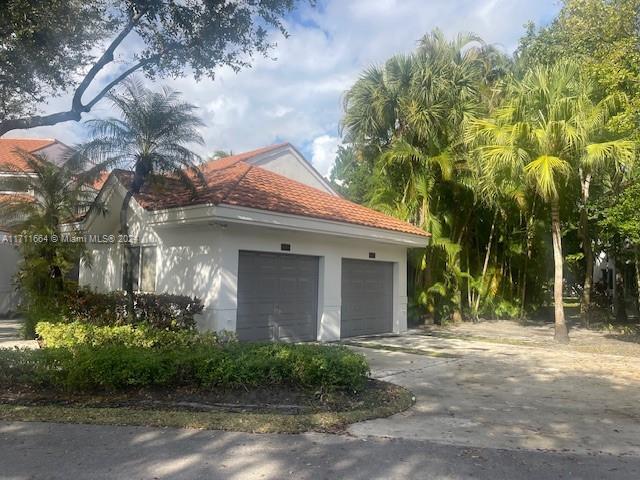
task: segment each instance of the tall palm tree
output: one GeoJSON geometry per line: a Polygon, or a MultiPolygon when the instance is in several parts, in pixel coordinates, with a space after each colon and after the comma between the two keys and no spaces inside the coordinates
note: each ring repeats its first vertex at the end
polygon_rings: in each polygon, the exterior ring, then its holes
{"type": "MultiPolygon", "coordinates": [[[[461,319],[460,290],[460,244],[467,235],[465,216],[455,214],[468,196],[463,183],[457,177],[465,171],[465,146],[461,140],[464,121],[482,111],[480,103],[482,85],[489,70],[483,42],[474,35],[461,35],[450,41],[438,30],[422,37],[416,52],[408,56],[394,56],[382,66],[369,68],[345,95],[345,113],[342,124],[347,142],[352,143],[360,156],[372,159],[378,176],[378,188],[373,197],[373,206],[396,214],[431,232],[433,237],[427,256],[438,255],[449,272],[446,284],[453,289],[447,293],[454,301],[452,319],[461,319]]],[[[429,276],[435,264],[430,257],[421,263],[427,266],[429,276]]]]}
{"type": "MultiPolygon", "coordinates": [[[[504,106],[498,109],[492,118],[471,121],[466,132],[467,143],[478,145],[476,152],[486,164],[486,168],[495,175],[510,178],[524,178],[535,195],[549,206],[550,210],[554,264],[554,297],[555,337],[556,341],[565,343],[569,340],[563,308],[563,264],[560,207],[564,182],[571,175],[576,173],[576,167],[606,147],[594,136],[592,124],[588,119],[592,117],[594,105],[579,66],[571,62],[562,62],[549,66],[538,66],[528,71],[520,81],[512,79],[508,87],[508,99],[504,106]]],[[[626,148],[624,144],[617,144],[618,148],[626,148]]]]}
{"type": "Polygon", "coordinates": [[[584,321],[588,325],[590,319],[591,297],[593,282],[594,257],[588,212],[591,187],[594,181],[608,173],[627,173],[635,159],[636,143],[606,129],[612,116],[621,111],[623,106],[628,101],[623,94],[612,94],[597,102],[590,100],[594,93],[594,89],[589,81],[585,80],[584,86],[586,95],[584,99],[582,124],[584,129],[583,136],[594,141],[578,154],[577,162],[580,185],[580,233],[585,263],[585,275],[583,287],[581,306],[581,313],[584,321]]]}
{"type": "MultiPolygon", "coordinates": [[[[122,204],[120,215],[120,228],[125,240],[125,252],[128,246],[128,217],[131,200],[149,180],[158,175],[165,174],[171,175],[195,192],[197,184],[203,181],[203,176],[197,166],[201,158],[189,146],[195,144],[204,144],[199,130],[204,124],[195,113],[196,107],[181,100],[179,93],[167,88],[159,92],[152,91],[135,80],[128,80],[121,89],[107,96],[120,117],[92,120],[87,123],[91,130],[92,139],[82,147],[82,153],[96,163],[87,176],[94,176],[113,168],[123,168],[134,171],[122,204]]],[[[133,287],[127,284],[128,293],[132,293],[133,287]]]]}

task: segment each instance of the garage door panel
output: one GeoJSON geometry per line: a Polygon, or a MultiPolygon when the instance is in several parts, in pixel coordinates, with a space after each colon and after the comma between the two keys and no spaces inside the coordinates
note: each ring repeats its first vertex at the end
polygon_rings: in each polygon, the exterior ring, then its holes
{"type": "Polygon", "coordinates": [[[271,325],[261,326],[255,326],[251,327],[241,328],[236,331],[238,338],[244,341],[260,341],[274,337],[274,327],[275,326],[271,325]]]}
{"type": "Polygon", "coordinates": [[[393,263],[362,260],[343,259],[342,266],[342,296],[341,319],[341,337],[346,337],[391,332],[393,327],[393,263]]]}
{"type": "Polygon", "coordinates": [[[314,257],[286,254],[241,251],[239,255],[238,278],[238,301],[237,332],[239,340],[280,340],[285,341],[316,340],[317,327],[318,258],[314,257]]]}

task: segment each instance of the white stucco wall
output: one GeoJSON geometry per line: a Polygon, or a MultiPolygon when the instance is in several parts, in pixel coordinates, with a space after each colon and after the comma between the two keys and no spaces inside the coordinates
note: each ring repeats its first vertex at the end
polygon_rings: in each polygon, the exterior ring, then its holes
{"type": "MultiPolygon", "coordinates": [[[[280,252],[282,243],[291,244],[291,254],[320,256],[318,299],[318,339],[325,342],[340,339],[341,283],[342,258],[369,259],[369,252],[375,252],[377,261],[394,262],[393,311],[393,331],[398,332],[406,331],[407,311],[406,263],[406,246],[382,242],[276,228],[210,220],[192,224],[163,224],[152,226],[148,224],[150,214],[138,210],[131,215],[131,234],[140,236],[142,244],[154,244],[158,246],[156,292],[180,294],[200,297],[206,309],[197,321],[202,330],[235,330],[237,309],[237,283],[239,251],[244,250],[280,252]]],[[[121,288],[122,249],[120,244],[90,245],[93,262],[91,270],[84,264],[80,270],[80,283],[102,292],[121,288]]],[[[106,218],[97,218],[88,233],[117,233],[117,210],[111,210],[106,218]]],[[[112,201],[116,206],[119,200],[115,197],[112,201]]]]}
{"type": "Polygon", "coordinates": [[[0,230],[0,316],[5,316],[10,313],[15,312],[19,302],[19,298],[14,285],[14,276],[17,270],[17,266],[20,259],[20,256],[16,247],[8,243],[3,242],[4,236],[7,233],[0,230]]]}

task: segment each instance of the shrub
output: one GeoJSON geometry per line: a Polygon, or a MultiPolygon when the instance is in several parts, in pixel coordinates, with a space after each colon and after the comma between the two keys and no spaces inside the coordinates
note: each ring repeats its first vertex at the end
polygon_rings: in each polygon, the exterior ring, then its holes
{"type": "Polygon", "coordinates": [[[167,347],[184,347],[198,345],[213,345],[229,343],[235,341],[235,334],[228,332],[217,333],[213,332],[199,333],[193,330],[174,331],[157,329],[147,324],[133,325],[98,326],[77,321],[69,323],[61,323],[39,322],[36,328],[36,333],[46,348],[77,348],[85,346],[96,347],[111,345],[120,345],[128,347],[154,348],[167,347]]]}
{"type": "Polygon", "coordinates": [[[202,388],[267,387],[275,385],[287,385],[300,388],[341,389],[357,390],[363,386],[369,372],[365,357],[342,346],[275,344],[235,344],[220,346],[200,344],[186,347],[146,349],[115,345],[97,347],[82,346],[76,349],[7,350],[0,353],[0,387],[11,385],[25,385],[75,391],[115,391],[133,388],[166,388],[182,386],[202,388]]]}
{"type": "Polygon", "coordinates": [[[120,291],[105,293],[98,293],[85,288],[67,295],[66,308],[66,315],[68,319],[88,324],[103,326],[133,325],[146,324],[155,328],[173,331],[188,330],[195,330],[196,326],[195,315],[201,313],[203,309],[203,304],[199,299],[181,295],[134,293],[134,310],[133,315],[129,315],[129,302],[124,292],[120,291]]]}

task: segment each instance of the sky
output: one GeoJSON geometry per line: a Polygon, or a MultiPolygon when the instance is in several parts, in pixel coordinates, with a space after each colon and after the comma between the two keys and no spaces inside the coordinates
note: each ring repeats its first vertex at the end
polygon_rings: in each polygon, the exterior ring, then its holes
{"type": "MultiPolygon", "coordinates": [[[[415,49],[416,43],[424,34],[437,27],[451,38],[459,32],[471,32],[509,53],[514,52],[527,20],[542,26],[551,21],[559,9],[558,0],[318,0],[315,8],[304,3],[285,20],[290,37],[286,39],[274,31],[273,38],[277,45],[268,58],[254,57],[252,67],[236,73],[227,68],[218,69],[215,80],[204,79],[197,83],[190,75],[174,80],[161,80],[154,83],[169,86],[183,93],[185,99],[199,107],[199,113],[205,123],[202,133],[206,145],[198,151],[204,156],[220,149],[236,153],[286,141],[296,146],[322,175],[329,175],[340,140],[340,124],[344,92],[353,84],[364,69],[374,64],[380,64],[395,53],[408,53],[415,49]]],[[[71,146],[86,139],[86,127],[80,123],[68,122],[54,126],[11,132],[6,136],[21,136],[55,138],[71,146]]],[[[70,94],[56,98],[42,109],[46,113],[69,108],[70,94]]],[[[113,64],[98,79],[105,84],[123,66],[113,64]]],[[[91,114],[84,117],[111,115],[108,103],[102,102],[91,114]]],[[[126,55],[134,45],[124,45],[121,54],[126,55]]]]}

